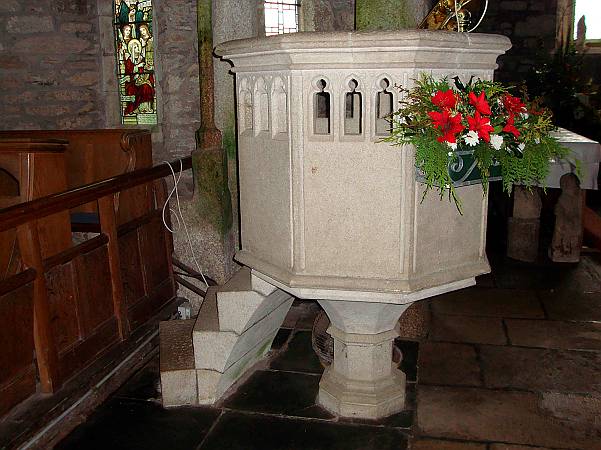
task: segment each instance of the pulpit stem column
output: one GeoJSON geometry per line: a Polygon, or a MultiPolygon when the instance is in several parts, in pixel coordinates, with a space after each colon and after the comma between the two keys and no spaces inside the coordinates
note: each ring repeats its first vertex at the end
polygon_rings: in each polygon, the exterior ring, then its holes
{"type": "Polygon", "coordinates": [[[332,365],[325,371],[320,383],[318,402],[328,410],[345,417],[380,418],[402,410],[405,402],[405,374],[395,367],[392,361],[392,348],[394,339],[398,336],[398,319],[410,304],[403,305],[346,301],[319,300],[332,322],[328,332],[334,339],[334,359],[332,365]]]}

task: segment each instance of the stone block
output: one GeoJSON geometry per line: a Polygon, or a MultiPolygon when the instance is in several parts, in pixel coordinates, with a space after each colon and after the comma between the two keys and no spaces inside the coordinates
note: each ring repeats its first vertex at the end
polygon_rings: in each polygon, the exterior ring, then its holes
{"type": "Polygon", "coordinates": [[[557,321],[522,320],[514,320],[508,319],[505,321],[508,333],[512,345],[520,346],[562,349],[585,350],[601,351],[601,323],[581,323],[557,321]]]}
{"type": "Polygon", "coordinates": [[[433,312],[443,314],[454,315],[511,318],[545,318],[545,314],[541,307],[535,291],[516,289],[501,289],[479,288],[475,287],[449,293],[433,298],[431,303],[433,312]]]}
{"type": "Polygon", "coordinates": [[[417,398],[417,425],[421,433],[432,437],[474,441],[499,442],[556,448],[559,442],[563,448],[598,448],[599,422],[595,425],[594,421],[598,418],[598,403],[591,401],[585,402],[584,396],[574,396],[560,404],[557,394],[546,394],[540,395],[535,393],[472,388],[421,386],[417,398]],[[555,401],[546,403],[544,398],[550,395],[555,401]],[[558,414],[564,410],[565,415],[558,414]]]}
{"type": "Polygon", "coordinates": [[[209,307],[214,312],[213,302],[214,297],[208,297],[209,303],[203,304],[196,323],[193,335],[196,369],[208,369],[223,372],[242,358],[258,344],[268,336],[274,336],[280,327],[292,302],[292,296],[282,293],[281,297],[288,298],[273,310],[268,312],[240,335],[230,331],[211,330],[210,322],[214,322],[214,318],[206,311],[209,307]]]}
{"type": "Polygon", "coordinates": [[[232,365],[223,373],[217,371],[201,369],[197,370],[198,400],[198,404],[213,404],[222,397],[229,387],[231,387],[238,379],[247,374],[249,369],[260,361],[269,350],[276,333],[268,336],[260,342],[240,359],[232,365]]]}
{"type": "Polygon", "coordinates": [[[435,439],[421,438],[413,442],[411,446],[411,450],[487,450],[486,444],[465,442],[447,441],[435,439]]]}
{"type": "Polygon", "coordinates": [[[601,353],[593,352],[557,350],[514,347],[481,346],[480,351],[485,387],[500,389],[515,389],[533,391],[546,391],[570,393],[590,393],[601,394],[601,381],[598,376],[601,371],[601,353]]]}
{"type": "Polygon", "coordinates": [[[195,322],[191,319],[161,322],[159,327],[160,345],[160,373],[162,400],[165,407],[197,404],[198,399],[196,373],[194,366],[194,357],[192,345],[192,329],[195,322]]]}
{"type": "Polygon", "coordinates": [[[93,86],[97,85],[100,81],[100,75],[98,71],[86,71],[84,72],[79,72],[66,79],[66,82],[74,86],[81,87],[93,86]]]}
{"type": "Polygon", "coordinates": [[[436,341],[442,341],[462,343],[505,345],[507,341],[503,327],[502,319],[490,317],[469,317],[463,316],[459,317],[445,314],[435,314],[432,318],[432,323],[429,336],[429,339],[436,341]]]}
{"type": "Polygon", "coordinates": [[[418,376],[419,383],[424,384],[454,385],[471,386],[482,386],[480,368],[478,362],[478,358],[474,347],[469,345],[441,343],[424,342],[420,344],[418,365],[419,369],[418,376]]]}
{"type": "Polygon", "coordinates": [[[522,261],[529,262],[534,262],[538,256],[539,239],[540,219],[530,219],[508,218],[508,240],[507,255],[511,258],[522,261]]]}
{"type": "Polygon", "coordinates": [[[499,3],[502,10],[513,11],[517,11],[526,12],[527,8],[528,5],[526,1],[521,0],[509,1],[506,0],[499,3]]]}
{"type": "Polygon", "coordinates": [[[52,17],[48,16],[14,16],[9,18],[6,24],[6,31],[10,33],[47,33],[54,30],[54,23],[52,17]]]}
{"type": "Polygon", "coordinates": [[[66,34],[55,34],[53,35],[38,35],[24,38],[17,41],[14,46],[14,50],[19,53],[38,54],[45,54],[49,48],[54,49],[60,49],[61,53],[65,54],[80,53],[89,50],[92,46],[89,40],[66,34]]]}
{"type": "Polygon", "coordinates": [[[21,10],[22,4],[20,0],[3,0],[0,4],[0,13],[15,13],[21,10]]]}

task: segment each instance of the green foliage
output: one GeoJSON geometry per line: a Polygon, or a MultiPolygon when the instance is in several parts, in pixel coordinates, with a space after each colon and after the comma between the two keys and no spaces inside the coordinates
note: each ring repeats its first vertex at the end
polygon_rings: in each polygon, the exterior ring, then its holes
{"type": "Polygon", "coordinates": [[[446,78],[437,81],[430,75],[422,74],[412,89],[399,88],[404,97],[399,109],[392,116],[393,125],[391,135],[384,140],[396,145],[412,144],[415,149],[415,164],[427,187],[424,196],[430,189],[436,189],[442,198],[446,193],[461,213],[461,203],[449,171],[449,166],[458,159],[458,150],[471,150],[481,175],[483,188],[486,193],[492,166],[499,165],[504,189],[510,194],[513,184],[542,185],[548,174],[551,160],[567,159],[570,151],[562,146],[549,134],[555,129],[551,112],[539,106],[537,102],[529,102],[510,94],[511,87],[496,82],[471,78],[465,85],[457,76],[453,84],[446,78]]]}

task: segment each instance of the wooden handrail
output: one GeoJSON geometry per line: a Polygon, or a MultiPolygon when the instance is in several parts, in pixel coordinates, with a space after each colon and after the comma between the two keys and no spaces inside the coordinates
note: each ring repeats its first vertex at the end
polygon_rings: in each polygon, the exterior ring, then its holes
{"type": "MultiPolygon", "coordinates": [[[[171,175],[171,171],[165,163],[151,168],[138,170],[62,192],[28,202],[22,203],[0,210],[0,231],[4,231],[35,220],[96,200],[100,198],[135,186],[171,175]]],[[[190,169],[192,165],[191,156],[170,162],[175,172],[180,171],[180,161],[182,171],[190,169]]]]}

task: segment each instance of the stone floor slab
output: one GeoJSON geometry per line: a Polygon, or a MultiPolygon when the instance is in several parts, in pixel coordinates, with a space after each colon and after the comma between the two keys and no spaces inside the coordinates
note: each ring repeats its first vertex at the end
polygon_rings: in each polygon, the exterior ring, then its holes
{"type": "Polygon", "coordinates": [[[311,331],[297,331],[288,342],[288,346],[286,350],[272,361],[270,365],[272,369],[288,371],[294,371],[318,374],[323,373],[323,367],[320,362],[312,347],[311,340],[311,331]]]}
{"type": "Polygon", "coordinates": [[[544,318],[545,315],[535,291],[531,290],[503,289],[495,289],[474,287],[449,293],[435,297],[430,300],[433,313],[442,314],[468,316],[477,316],[507,318],[544,318]]]}
{"type": "Polygon", "coordinates": [[[587,294],[569,289],[554,291],[547,290],[539,291],[539,295],[546,311],[548,315],[549,319],[567,321],[594,321],[601,322],[601,294],[595,293],[591,293],[587,294]]]}
{"type": "Polygon", "coordinates": [[[407,450],[407,437],[402,431],[394,429],[361,425],[342,424],[303,420],[281,417],[227,412],[220,419],[198,450],[310,450],[348,450],[352,449],[371,450],[407,450]]]}
{"type": "Polygon", "coordinates": [[[536,447],[519,445],[507,444],[495,443],[490,445],[490,450],[552,450],[546,447],[536,447]]]}
{"type": "Polygon", "coordinates": [[[482,385],[480,370],[475,349],[472,345],[443,343],[425,342],[420,345],[419,360],[418,366],[419,370],[419,376],[418,380],[419,384],[457,385],[462,386],[478,386],[482,385]]]}
{"type": "Polygon", "coordinates": [[[470,317],[441,314],[435,314],[432,318],[432,322],[429,336],[429,340],[465,343],[503,345],[507,344],[507,339],[503,327],[502,319],[489,317],[470,317]]]}
{"type": "Polygon", "coordinates": [[[411,446],[411,450],[487,450],[486,444],[443,440],[435,439],[421,438],[412,442],[411,446]]]}
{"type": "Polygon", "coordinates": [[[104,450],[108,449],[117,450],[143,449],[148,450],[189,450],[198,446],[220,414],[220,411],[212,408],[186,407],[165,410],[157,403],[114,398],[101,406],[85,423],[79,426],[54,448],[58,450],[104,450]]]}
{"type": "Polygon", "coordinates": [[[480,351],[485,386],[492,388],[511,388],[542,392],[544,391],[574,393],[601,393],[601,354],[592,352],[538,349],[514,347],[483,346],[480,351]]]}
{"type": "Polygon", "coordinates": [[[564,349],[590,350],[601,351],[601,323],[584,323],[556,321],[524,320],[509,319],[505,320],[511,344],[519,346],[564,349]]]}
{"type": "Polygon", "coordinates": [[[420,434],[434,437],[476,441],[502,442],[516,444],[557,448],[567,448],[600,449],[598,430],[591,431],[588,424],[551,415],[549,411],[543,408],[541,396],[530,392],[503,391],[486,389],[430,386],[419,386],[418,391],[417,421],[420,434]]]}
{"type": "Polygon", "coordinates": [[[320,376],[312,374],[305,374],[275,371],[258,371],[250,377],[236,392],[223,403],[224,407],[228,409],[286,415],[286,416],[307,417],[326,419],[333,419],[333,415],[316,405],[316,401],[319,384],[320,376]]]}

